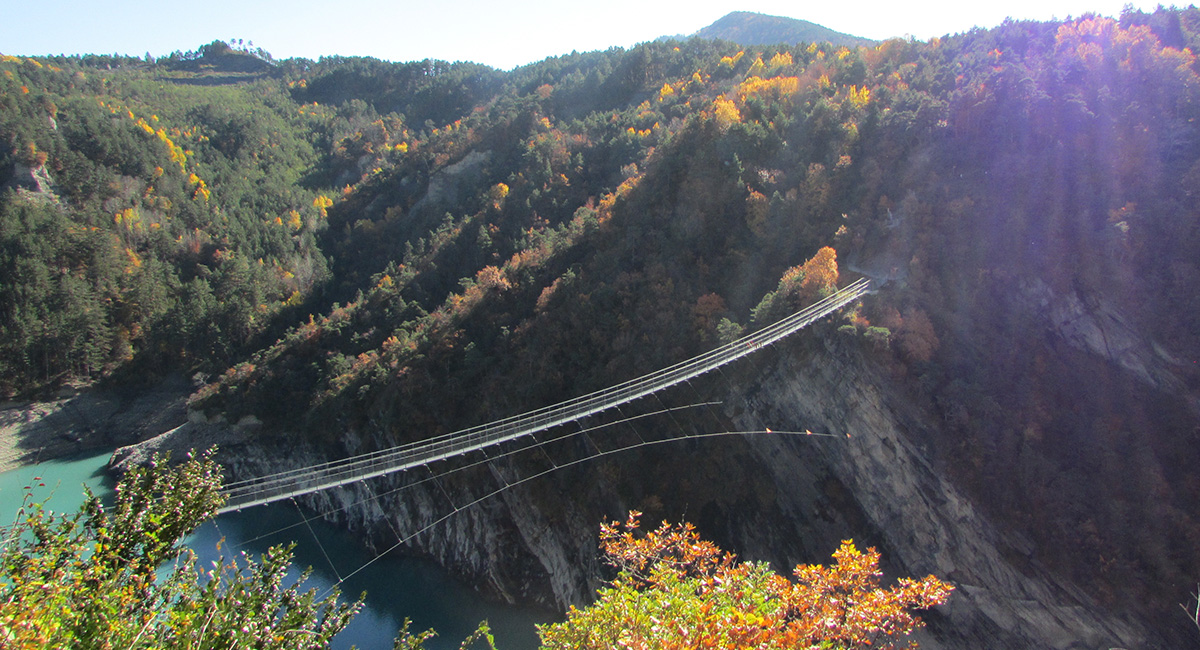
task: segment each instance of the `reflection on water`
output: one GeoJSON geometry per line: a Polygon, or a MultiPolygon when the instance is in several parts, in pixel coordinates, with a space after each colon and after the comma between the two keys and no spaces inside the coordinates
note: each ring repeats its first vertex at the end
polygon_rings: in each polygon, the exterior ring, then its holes
{"type": "MultiPolygon", "coordinates": [[[[489,622],[500,650],[526,650],[538,647],[534,624],[553,620],[551,614],[529,608],[506,606],[488,602],[473,591],[450,578],[442,569],[427,561],[391,553],[347,580],[341,587],[344,597],[357,598],[364,590],[368,594],[365,607],[334,642],[333,648],[356,646],[362,650],[391,650],[394,636],[405,617],[412,619],[414,632],[433,627],[439,634],[429,645],[430,650],[456,649],[482,619],[489,622]]],[[[286,502],[222,516],[202,526],[188,541],[206,568],[217,556],[217,542],[224,538],[223,552],[228,555],[244,552],[256,559],[270,545],[297,542],[295,566],[314,568],[308,584],[322,593],[343,576],[347,576],[372,558],[350,534],[318,521],[311,522],[312,530],[303,524],[297,509],[286,502]]],[[[38,475],[45,487],[36,489],[39,498],[53,493],[48,507],[59,512],[75,511],[83,500],[83,483],[102,496],[111,493],[112,483],[103,470],[110,454],[105,453],[45,463],[0,474],[0,523],[9,524],[20,507],[24,489],[38,475]]]]}

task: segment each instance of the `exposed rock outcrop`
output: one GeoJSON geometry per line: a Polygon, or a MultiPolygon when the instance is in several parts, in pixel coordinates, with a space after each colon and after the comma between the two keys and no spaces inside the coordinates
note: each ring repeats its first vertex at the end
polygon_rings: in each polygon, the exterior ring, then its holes
{"type": "MultiPolygon", "coordinates": [[[[640,479],[658,490],[691,490],[698,510],[683,514],[750,559],[771,560],[783,572],[800,562],[825,562],[841,538],[854,537],[863,545],[880,546],[890,575],[939,575],[958,587],[949,604],[932,613],[921,643],[928,648],[1056,648],[1163,647],[1151,632],[1131,622],[1115,620],[1086,595],[1035,563],[1027,539],[995,529],[928,459],[911,434],[932,425],[856,346],[842,344],[828,327],[805,342],[784,345],[743,367],[731,369],[725,409],[736,429],[808,429],[839,434],[836,438],[757,435],[729,445],[728,474],[712,479],[729,488],[757,479],[758,500],[730,502],[707,498],[668,471],[640,479]]],[[[563,479],[569,488],[547,477],[474,502],[531,471],[524,461],[503,459],[486,464],[483,471],[452,473],[431,481],[432,472],[414,472],[308,496],[303,502],[386,550],[400,538],[434,525],[405,544],[403,552],[424,554],[503,601],[531,601],[559,609],[589,602],[602,572],[597,560],[596,530],[599,519],[635,505],[627,479],[607,484],[603,470],[563,479]]],[[[193,421],[138,449],[144,456],[152,448],[181,450],[214,442],[224,445],[223,457],[234,477],[247,477],[319,462],[328,455],[309,445],[273,444],[270,438],[245,435],[251,428],[193,421]]],[[[683,450],[661,448],[653,453],[712,454],[713,450],[701,443],[683,450]]],[[[369,442],[347,435],[341,442],[349,454],[368,446],[369,442]]]]}
{"type": "Polygon", "coordinates": [[[11,469],[21,465],[125,444],[152,437],[183,422],[186,416],[185,402],[192,386],[184,377],[175,376],[158,381],[152,388],[143,390],[63,389],[54,401],[4,404],[0,414],[0,469],[11,469]]]}
{"type": "Polygon", "coordinates": [[[13,166],[13,170],[9,179],[0,190],[9,189],[22,190],[36,196],[57,200],[57,196],[54,189],[54,182],[44,165],[36,165],[32,166],[17,162],[13,166]]]}
{"type": "Polygon", "coordinates": [[[882,542],[882,552],[901,574],[920,575],[931,573],[951,581],[958,588],[948,604],[932,617],[933,627],[923,647],[1070,648],[1148,647],[1145,630],[1110,618],[1092,599],[1030,561],[1029,543],[1017,535],[996,530],[928,460],[905,430],[929,426],[917,410],[902,402],[856,354],[842,354],[832,342],[804,356],[784,355],[757,381],[738,420],[751,427],[756,421],[802,424],[815,430],[850,435],[834,444],[811,445],[802,439],[762,436],[748,440],[766,470],[773,474],[795,522],[811,518],[812,508],[830,507],[829,498],[815,497],[807,481],[795,479],[797,465],[834,479],[882,542]]]}

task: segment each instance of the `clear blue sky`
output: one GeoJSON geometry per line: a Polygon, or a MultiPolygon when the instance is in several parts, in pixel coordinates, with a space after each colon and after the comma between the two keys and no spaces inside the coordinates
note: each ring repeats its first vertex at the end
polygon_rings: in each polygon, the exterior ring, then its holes
{"type": "MultiPolygon", "coordinates": [[[[909,35],[921,39],[996,25],[1009,16],[1021,19],[1064,18],[1090,12],[1117,17],[1126,0],[1011,0],[987,3],[880,0],[822,0],[814,3],[790,0],[748,0],[744,2],[611,0],[584,3],[537,0],[510,3],[491,0],[334,0],[210,0],[198,2],[136,2],[132,0],[5,0],[0,28],[0,53],[19,55],[94,53],[160,56],[176,50],[189,51],[214,40],[245,39],[281,58],[356,55],[398,61],[425,59],[470,60],[505,69],[564,53],[633,45],[663,35],[690,34],[736,9],[808,20],[842,32],[875,39],[909,35]]],[[[1148,11],[1159,2],[1132,2],[1148,11]]]]}

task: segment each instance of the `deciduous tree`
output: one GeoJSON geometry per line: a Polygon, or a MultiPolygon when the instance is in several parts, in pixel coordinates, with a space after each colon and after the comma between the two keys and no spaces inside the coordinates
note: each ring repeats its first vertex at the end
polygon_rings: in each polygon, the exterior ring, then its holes
{"type": "Polygon", "coordinates": [[[907,635],[922,624],[909,610],[930,608],[946,601],[954,587],[932,576],[918,580],[903,578],[892,588],[880,588],[879,554],[873,549],[861,552],[848,540],[834,554],[833,566],[803,565],[796,567],[792,581],[772,572],[766,563],[742,562],[699,536],[690,524],[665,524],[645,534],[638,534],[640,512],[631,512],[624,525],[614,522],[601,526],[601,543],[608,563],[620,571],[616,579],[600,592],[597,603],[583,609],[571,608],[565,621],[539,628],[544,649],[632,648],[649,649],[703,648],[838,648],[851,649],[908,647],[907,635]]]}

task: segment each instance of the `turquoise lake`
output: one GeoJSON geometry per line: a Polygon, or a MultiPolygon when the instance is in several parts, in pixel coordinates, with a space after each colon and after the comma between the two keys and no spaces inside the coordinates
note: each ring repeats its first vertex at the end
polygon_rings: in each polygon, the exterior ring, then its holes
{"type": "MultiPolygon", "coordinates": [[[[391,553],[341,585],[342,596],[353,599],[366,590],[366,605],[346,630],[336,638],[332,647],[342,649],[355,646],[361,650],[391,650],[395,633],[406,616],[413,621],[412,630],[436,629],[439,635],[428,644],[430,650],[455,650],[483,619],[489,622],[500,650],[530,650],[538,646],[534,624],[554,620],[554,615],[540,610],[491,603],[429,561],[391,553]]],[[[320,593],[373,558],[350,534],[319,521],[311,521],[311,531],[294,506],[279,504],[222,516],[202,526],[188,541],[204,566],[217,557],[217,542],[224,537],[226,556],[244,551],[255,558],[271,545],[297,541],[295,566],[314,568],[307,584],[320,593]]],[[[75,511],[83,501],[83,484],[101,496],[111,494],[113,483],[104,470],[109,457],[108,452],[43,463],[0,474],[0,524],[11,524],[20,506],[27,486],[33,487],[38,498],[50,497],[47,508],[60,512],[75,511]]]]}

